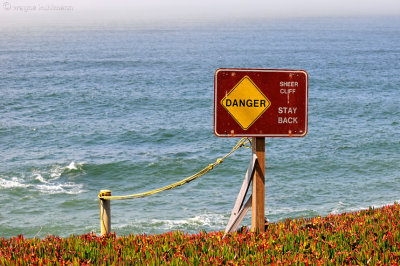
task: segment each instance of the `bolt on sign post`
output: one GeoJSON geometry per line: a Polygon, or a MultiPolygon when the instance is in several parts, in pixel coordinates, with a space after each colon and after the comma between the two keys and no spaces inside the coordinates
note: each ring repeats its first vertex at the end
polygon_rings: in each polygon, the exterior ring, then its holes
{"type": "Polygon", "coordinates": [[[302,70],[256,69],[222,68],[215,71],[214,79],[214,134],[219,137],[252,137],[252,151],[257,157],[257,161],[252,182],[252,231],[264,231],[265,215],[265,137],[303,137],[307,134],[308,126],[308,73],[302,70]]]}

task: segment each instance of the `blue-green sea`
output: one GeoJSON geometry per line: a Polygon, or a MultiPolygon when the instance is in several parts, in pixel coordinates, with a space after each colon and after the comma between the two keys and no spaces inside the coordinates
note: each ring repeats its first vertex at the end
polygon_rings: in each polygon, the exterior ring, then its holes
{"type": "MultiPolygon", "coordinates": [[[[230,151],[239,138],[217,138],[213,132],[213,76],[216,69],[224,67],[303,69],[309,73],[309,101],[308,134],[303,138],[266,138],[266,216],[272,222],[288,218],[335,214],[391,204],[400,200],[400,17],[367,17],[363,18],[322,18],[240,21],[162,25],[111,25],[64,27],[0,28],[0,238],[23,234],[28,237],[44,237],[49,234],[66,236],[100,231],[98,192],[109,188],[114,196],[143,192],[171,184],[193,174],[230,151]]],[[[227,223],[251,156],[251,149],[240,149],[208,174],[186,185],[145,198],[112,202],[112,228],[118,235],[135,234],[150,234],[179,230],[189,233],[223,230],[227,223]]],[[[250,225],[250,212],[242,225],[250,225]]]]}

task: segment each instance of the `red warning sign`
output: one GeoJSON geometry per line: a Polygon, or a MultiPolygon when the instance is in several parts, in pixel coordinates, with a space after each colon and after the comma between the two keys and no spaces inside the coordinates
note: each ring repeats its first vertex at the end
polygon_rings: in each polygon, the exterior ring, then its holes
{"type": "Polygon", "coordinates": [[[220,137],[302,137],[307,134],[308,120],[308,75],[306,71],[302,70],[247,69],[221,69],[216,70],[214,77],[214,133],[220,137]]]}

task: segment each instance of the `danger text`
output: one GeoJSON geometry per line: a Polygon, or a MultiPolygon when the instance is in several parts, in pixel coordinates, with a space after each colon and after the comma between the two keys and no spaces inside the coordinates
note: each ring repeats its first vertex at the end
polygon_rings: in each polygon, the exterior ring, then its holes
{"type": "Polygon", "coordinates": [[[266,107],[266,100],[262,99],[236,99],[230,100],[232,99],[226,99],[225,102],[225,106],[228,107],[266,107]]]}

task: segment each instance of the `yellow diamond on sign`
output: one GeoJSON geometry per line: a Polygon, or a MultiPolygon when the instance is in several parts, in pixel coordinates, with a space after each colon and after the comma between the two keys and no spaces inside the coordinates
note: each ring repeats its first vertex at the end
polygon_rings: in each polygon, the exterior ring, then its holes
{"type": "Polygon", "coordinates": [[[247,75],[241,79],[233,89],[221,100],[221,103],[224,107],[243,129],[246,130],[270,107],[271,103],[268,98],[264,95],[251,79],[247,75]]]}

